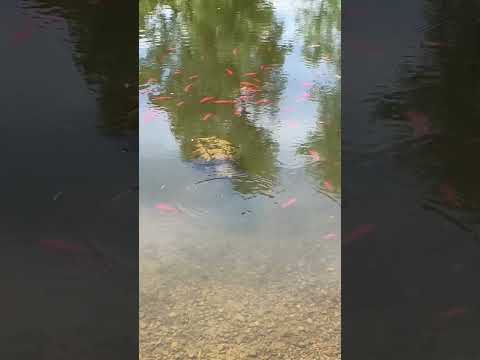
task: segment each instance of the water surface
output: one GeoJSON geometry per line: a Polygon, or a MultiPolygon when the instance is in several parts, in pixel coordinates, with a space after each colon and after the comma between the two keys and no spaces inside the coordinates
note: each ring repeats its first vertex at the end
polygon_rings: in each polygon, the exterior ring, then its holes
{"type": "Polygon", "coordinates": [[[338,1],[250,1],[239,2],[219,1],[140,1],[139,73],[140,135],[140,202],[141,356],[145,359],[188,355],[238,359],[251,355],[260,359],[275,354],[280,358],[317,358],[338,356],[340,255],[340,6],[338,1]],[[293,334],[281,333],[293,328],[293,334]]]}

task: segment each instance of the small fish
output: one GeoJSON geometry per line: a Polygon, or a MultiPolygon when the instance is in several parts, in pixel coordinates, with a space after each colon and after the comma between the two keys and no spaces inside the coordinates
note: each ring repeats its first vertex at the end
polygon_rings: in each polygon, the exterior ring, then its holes
{"type": "Polygon", "coordinates": [[[450,318],[464,316],[466,313],[467,312],[465,308],[461,307],[452,307],[444,313],[445,317],[450,318]]]}
{"type": "Polygon", "coordinates": [[[193,84],[188,84],[186,87],[185,85],[184,92],[190,92],[191,88],[192,90],[193,84]]]}
{"type": "Polygon", "coordinates": [[[297,202],[297,199],[293,197],[289,198],[288,200],[281,204],[282,209],[283,208],[287,208],[293,205],[297,202]]]}
{"type": "Polygon", "coordinates": [[[167,51],[167,53],[171,53],[176,51],[176,48],[168,48],[167,51]]]}
{"type": "Polygon", "coordinates": [[[185,101],[180,101],[176,103],[177,108],[178,107],[182,107],[180,106],[184,105],[185,101]]]}
{"type": "Polygon", "coordinates": [[[295,101],[300,102],[301,102],[309,100],[311,97],[312,96],[308,93],[305,92],[295,101]]]}
{"type": "Polygon", "coordinates": [[[409,111],[405,113],[407,118],[411,123],[414,129],[414,133],[415,137],[421,137],[427,135],[431,133],[430,123],[429,119],[427,115],[421,112],[413,111],[409,111]]]}
{"type": "Polygon", "coordinates": [[[190,80],[194,80],[198,78],[200,76],[196,74],[189,77],[190,80]]]}
{"type": "Polygon", "coordinates": [[[152,98],[154,99],[152,100],[161,101],[171,100],[174,98],[171,96],[157,96],[152,98]]]}
{"type": "Polygon", "coordinates": [[[255,72],[249,72],[245,73],[241,76],[248,77],[256,77],[257,75],[257,73],[255,72]]]}
{"type": "Polygon", "coordinates": [[[149,78],[147,81],[148,84],[151,84],[156,82],[157,80],[154,78],[149,78]]]}
{"type": "Polygon", "coordinates": [[[262,64],[264,65],[260,65],[260,69],[263,71],[270,70],[274,68],[275,67],[279,66],[279,64],[272,64],[268,65],[262,64]]]}
{"type": "Polygon", "coordinates": [[[234,104],[235,102],[235,100],[214,100],[212,101],[211,102],[211,103],[216,104],[234,104]]]}
{"type": "Polygon", "coordinates": [[[236,109],[233,114],[235,115],[233,116],[240,117],[242,113],[243,112],[239,109],[236,109]]]}
{"type": "Polygon", "coordinates": [[[28,39],[32,34],[32,25],[33,24],[29,23],[26,29],[21,31],[18,31],[13,34],[13,41],[17,43],[22,42],[28,39]]]}
{"type": "Polygon", "coordinates": [[[234,56],[238,56],[239,52],[239,49],[238,48],[234,48],[232,51],[232,52],[234,56]]]}
{"type": "Polygon", "coordinates": [[[182,70],[176,70],[174,73],[174,75],[178,75],[182,74],[182,70]]]}
{"type": "Polygon", "coordinates": [[[337,236],[335,233],[331,232],[326,234],[322,237],[325,240],[334,240],[338,237],[337,236]]]}
{"type": "Polygon", "coordinates": [[[226,70],[226,74],[229,76],[233,76],[234,73],[233,70],[232,70],[228,68],[226,70]]]}
{"type": "Polygon", "coordinates": [[[204,104],[210,102],[216,98],[211,96],[205,96],[207,97],[203,97],[200,101],[201,104],[204,104]]]}
{"type": "Polygon", "coordinates": [[[325,182],[324,180],[324,185],[327,190],[331,192],[333,192],[335,189],[331,182],[327,180],[325,182]]]}
{"type": "Polygon", "coordinates": [[[14,41],[17,43],[21,42],[27,39],[30,35],[30,33],[25,31],[19,31],[14,34],[14,41]]]}
{"type": "Polygon", "coordinates": [[[358,239],[373,232],[375,228],[376,227],[372,224],[365,224],[360,226],[351,232],[345,239],[348,242],[350,242],[358,239]]]}
{"type": "Polygon", "coordinates": [[[447,47],[448,45],[448,43],[442,42],[436,42],[428,41],[424,41],[423,44],[424,46],[437,47],[447,47]]]}
{"type": "Polygon", "coordinates": [[[80,245],[71,243],[68,243],[62,240],[58,240],[53,239],[49,240],[40,240],[40,246],[51,250],[58,251],[66,253],[77,253],[85,251],[84,247],[80,245]]]}
{"type": "Polygon", "coordinates": [[[149,123],[153,120],[154,120],[155,115],[156,115],[154,111],[150,109],[150,110],[145,113],[144,118],[143,118],[145,123],[149,123]]]}
{"type": "Polygon", "coordinates": [[[255,102],[256,105],[262,105],[271,104],[272,102],[271,100],[267,99],[261,99],[255,102]]]}
{"type": "Polygon", "coordinates": [[[322,46],[319,44],[314,44],[312,45],[308,46],[311,48],[317,48],[322,46]]]}
{"type": "Polygon", "coordinates": [[[254,84],[250,82],[245,81],[241,81],[240,84],[242,86],[250,88],[258,89],[258,85],[254,84]]]}
{"type": "Polygon", "coordinates": [[[310,155],[315,162],[321,161],[322,159],[322,158],[319,153],[315,150],[313,149],[309,149],[309,151],[308,151],[310,155]]]}
{"type": "Polygon", "coordinates": [[[215,115],[214,113],[206,113],[202,118],[203,121],[207,121],[207,120],[215,115]]]}
{"type": "Polygon", "coordinates": [[[440,185],[440,191],[443,195],[445,200],[446,201],[450,204],[457,207],[461,207],[461,203],[458,198],[457,193],[449,184],[443,183],[445,184],[440,185]]]}
{"type": "Polygon", "coordinates": [[[167,203],[159,203],[155,205],[155,208],[161,211],[161,212],[172,213],[176,213],[178,212],[177,208],[176,208],[171,205],[167,203]]]}
{"type": "Polygon", "coordinates": [[[260,89],[257,89],[249,87],[244,86],[240,88],[241,91],[246,93],[253,94],[258,92],[262,92],[261,91],[260,89]]]}

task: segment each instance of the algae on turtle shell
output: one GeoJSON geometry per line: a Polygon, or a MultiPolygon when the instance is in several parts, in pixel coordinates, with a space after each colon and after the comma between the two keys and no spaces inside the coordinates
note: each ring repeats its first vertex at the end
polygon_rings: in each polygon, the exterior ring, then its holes
{"type": "Polygon", "coordinates": [[[218,138],[219,137],[211,136],[213,137],[196,138],[192,140],[194,148],[192,154],[195,159],[206,161],[223,160],[232,160],[235,153],[235,148],[229,141],[218,138]]]}

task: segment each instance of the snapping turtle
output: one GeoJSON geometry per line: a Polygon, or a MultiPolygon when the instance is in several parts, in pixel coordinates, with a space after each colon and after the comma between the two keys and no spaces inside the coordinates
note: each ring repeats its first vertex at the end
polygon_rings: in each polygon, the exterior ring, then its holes
{"type": "Polygon", "coordinates": [[[192,139],[193,148],[192,155],[195,166],[199,171],[209,173],[209,179],[197,182],[199,183],[216,179],[225,178],[231,178],[235,175],[236,171],[232,163],[235,155],[236,149],[229,141],[221,139],[212,135],[211,137],[198,138],[192,139]]]}
{"type": "Polygon", "coordinates": [[[192,142],[194,149],[192,153],[193,158],[204,162],[225,161],[232,160],[234,156],[235,152],[235,148],[229,141],[218,138],[219,137],[211,136],[213,137],[198,138],[192,139],[192,142]]]}

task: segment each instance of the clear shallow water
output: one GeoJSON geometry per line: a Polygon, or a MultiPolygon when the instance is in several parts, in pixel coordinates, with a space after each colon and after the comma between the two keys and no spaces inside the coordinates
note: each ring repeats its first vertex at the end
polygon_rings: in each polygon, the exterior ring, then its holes
{"type": "MultiPolygon", "coordinates": [[[[214,286],[245,286],[259,294],[277,285],[287,286],[276,295],[311,285],[316,290],[331,288],[337,300],[340,277],[340,47],[340,7],[337,1],[269,2],[181,1],[177,2],[140,1],[139,65],[140,143],[140,246],[141,292],[144,300],[141,313],[147,323],[153,323],[151,317],[166,315],[159,300],[155,301],[151,293],[170,294],[176,287],[187,284],[201,288],[201,276],[214,282],[214,286]],[[161,292],[154,280],[174,278],[161,292]],[[216,104],[205,97],[232,101],[216,104]]],[[[142,356],[159,356],[152,349],[144,351],[142,356]]],[[[148,348],[149,333],[144,333],[144,344],[148,348]]],[[[179,297],[175,303],[182,304],[187,299],[179,297]]],[[[307,349],[316,353],[312,344],[307,349]]],[[[268,351],[270,342],[263,344],[268,351]]]]}
{"type": "MultiPolygon", "coordinates": [[[[319,232],[333,231],[338,227],[340,180],[339,114],[340,110],[339,89],[339,40],[337,12],[328,3],[321,7],[319,2],[301,3],[294,7],[297,15],[292,17],[286,4],[281,2],[275,6],[249,1],[235,9],[219,2],[208,6],[194,2],[191,9],[181,2],[176,14],[168,4],[156,3],[141,11],[140,46],[141,206],[142,216],[156,218],[155,225],[182,220],[193,225],[200,221],[199,230],[210,225],[233,230],[240,223],[237,230],[250,232],[256,227],[262,227],[268,217],[274,219],[289,216],[291,225],[279,220],[278,225],[292,226],[298,237],[305,237],[306,229],[302,231],[301,226],[317,223],[319,232]],[[195,155],[195,139],[211,137],[228,141],[235,149],[224,153],[232,159],[214,161],[195,155]],[[242,105],[199,103],[202,98],[210,96],[220,99],[236,99],[240,98],[239,81],[254,83],[263,89],[262,95],[244,96],[242,105]],[[168,216],[154,207],[159,203],[167,203],[178,210],[178,215],[168,216]],[[238,28],[229,29],[234,18],[248,16],[248,21],[238,23],[238,28]],[[220,13],[219,19],[208,21],[203,17],[212,11],[220,13]],[[281,207],[290,197],[297,200],[288,210],[281,207]],[[241,73],[255,72],[259,83],[241,73]],[[336,218],[328,228],[320,224],[331,217],[336,218]],[[172,100],[156,101],[155,96],[173,96],[172,100]],[[259,67],[276,63],[273,69],[263,72],[259,67]],[[254,105],[262,98],[273,102],[266,105],[254,105]],[[239,116],[234,115],[235,108],[242,106],[244,112],[239,116]],[[194,85],[188,93],[182,89],[190,83],[194,85]],[[214,114],[209,120],[201,121],[206,113],[214,114]],[[225,73],[227,68],[235,72],[232,77],[225,73]],[[241,216],[246,209],[251,211],[248,216],[241,216]],[[198,79],[191,81],[188,77],[197,75],[198,79]],[[251,15],[258,8],[259,14],[251,15]],[[323,9],[327,15],[320,15],[323,9]]],[[[145,234],[143,242],[153,236],[145,234]]],[[[204,238],[197,231],[197,238],[204,238]]]]}

